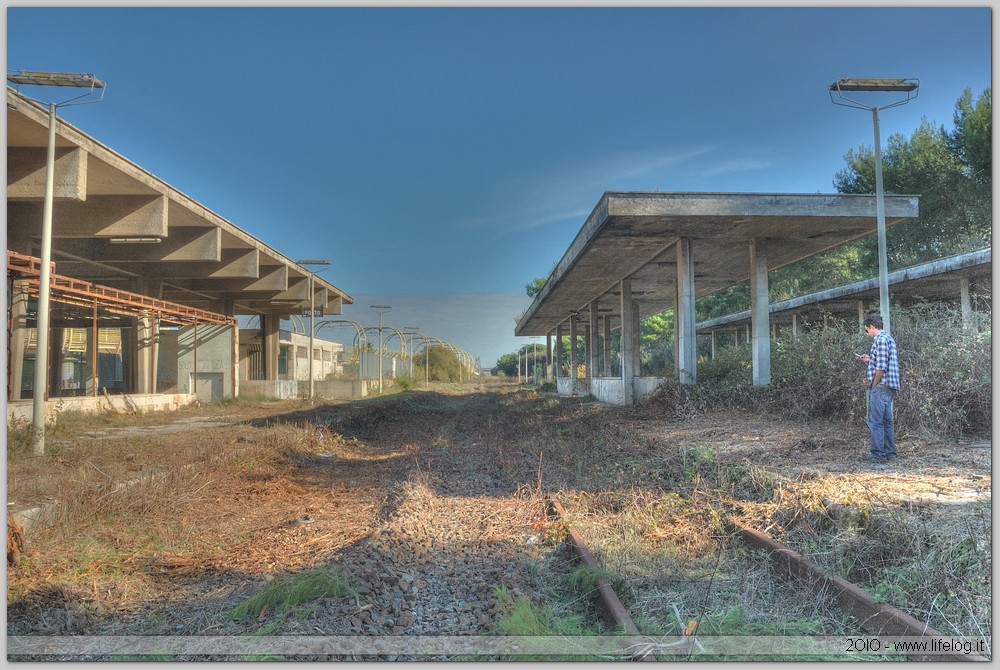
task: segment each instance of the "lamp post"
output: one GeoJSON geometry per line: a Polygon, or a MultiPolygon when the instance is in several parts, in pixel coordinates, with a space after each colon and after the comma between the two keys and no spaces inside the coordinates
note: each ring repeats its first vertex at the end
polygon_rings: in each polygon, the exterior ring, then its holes
{"type": "Polygon", "coordinates": [[[103,99],[105,84],[91,74],[44,72],[19,70],[7,73],[7,80],[17,86],[19,91],[21,85],[86,88],[87,92],[62,101],[48,103],[49,118],[45,186],[41,243],[41,270],[36,325],[36,356],[33,387],[32,421],[33,429],[32,442],[33,454],[44,455],[45,431],[45,404],[48,387],[48,354],[50,338],[49,325],[49,315],[51,291],[51,266],[52,222],[54,191],[55,148],[58,107],[96,103],[103,99]],[[101,98],[94,100],[75,102],[92,94],[95,89],[101,89],[101,98]]]}
{"type": "Polygon", "coordinates": [[[841,78],[829,86],[831,101],[838,105],[871,111],[873,116],[874,136],[874,153],[876,188],[876,209],[878,244],[880,308],[885,333],[890,333],[889,291],[884,197],[880,143],[879,116],[880,111],[905,104],[916,97],[920,80],[910,78],[904,79],[875,79],[841,78]],[[845,96],[843,92],[889,92],[906,93],[906,98],[881,107],[869,105],[845,96]],[[834,98],[834,90],[838,93],[841,102],[834,98]]]}
{"type": "Polygon", "coordinates": [[[379,385],[379,393],[383,393],[383,375],[382,364],[383,366],[382,353],[383,342],[382,335],[382,314],[391,310],[391,306],[385,305],[370,305],[370,309],[379,314],[379,324],[378,328],[379,338],[378,363],[379,385]]]}
{"type": "Polygon", "coordinates": [[[537,357],[536,346],[537,348],[536,340],[540,339],[537,335],[530,338],[532,345],[532,382],[533,384],[537,383],[536,375],[537,357]]]}
{"type": "MultiPolygon", "coordinates": [[[[309,355],[308,359],[309,381],[309,399],[312,400],[314,396],[314,371],[313,367],[314,351],[314,336],[315,304],[314,299],[315,295],[314,290],[315,272],[310,269],[309,295],[310,293],[310,308],[309,321],[310,325],[309,334],[309,355]]],[[[300,265],[320,265],[329,266],[331,261],[322,259],[306,259],[295,262],[300,265]]]]}
{"type": "Polygon", "coordinates": [[[409,373],[412,378],[413,372],[413,357],[414,359],[413,341],[414,335],[419,334],[419,328],[411,326],[404,326],[403,331],[405,334],[410,335],[410,341],[408,346],[410,366],[409,367],[409,373]]]}

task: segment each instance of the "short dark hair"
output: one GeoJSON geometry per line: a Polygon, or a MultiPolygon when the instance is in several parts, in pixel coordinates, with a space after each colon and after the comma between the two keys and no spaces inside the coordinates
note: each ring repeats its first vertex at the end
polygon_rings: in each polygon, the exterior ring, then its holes
{"type": "Polygon", "coordinates": [[[883,319],[879,313],[870,313],[865,319],[863,323],[864,327],[873,326],[881,331],[883,328],[883,319]]]}

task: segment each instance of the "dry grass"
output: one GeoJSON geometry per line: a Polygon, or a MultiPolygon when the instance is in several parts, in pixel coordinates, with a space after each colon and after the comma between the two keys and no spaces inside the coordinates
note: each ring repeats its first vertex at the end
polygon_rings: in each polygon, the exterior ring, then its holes
{"type": "MultiPolygon", "coordinates": [[[[314,429],[285,424],[262,427],[237,420],[231,425],[159,436],[87,438],[84,433],[99,426],[81,421],[79,436],[50,442],[46,455],[8,454],[8,493],[10,501],[52,502],[54,512],[47,529],[33,533],[23,568],[9,572],[8,603],[18,606],[40,605],[52,597],[51,585],[66,584],[84,602],[101,602],[101,608],[129,609],[134,603],[171,596],[163,591],[171,580],[188,578],[223,569],[267,574],[280,565],[308,564],[322,554],[353,541],[377,511],[377,502],[363,499],[370,489],[329,491],[301,478],[297,464],[303,459],[357,458],[358,444],[325,439],[314,429]],[[322,521],[324,541],[303,540],[297,521],[309,513],[322,521]]],[[[294,400],[284,405],[269,404],[269,409],[299,410],[302,404],[294,400]]],[[[313,478],[324,477],[320,469],[313,478]]]]}
{"type": "MultiPolygon", "coordinates": [[[[202,429],[157,435],[148,416],[110,428],[105,417],[75,418],[54,432],[47,455],[36,459],[22,450],[8,450],[8,496],[17,504],[58,501],[58,524],[33,535],[23,568],[9,571],[9,606],[41,612],[43,603],[65,602],[69,620],[38,621],[34,632],[84,630],[102,611],[133,612],[137,603],[183,598],[187,580],[228,571],[258,576],[314,565],[370,532],[392,501],[384,482],[409,480],[406,497],[451,486],[453,473],[468,472],[517,490],[523,502],[503,511],[528,531],[541,512],[545,492],[555,492],[605,569],[621,578],[625,603],[647,631],[676,632],[676,610],[714,631],[842,635],[858,628],[812,595],[772,577],[762,556],[744,548],[723,529],[727,516],[766,531],[819,563],[943,631],[957,635],[991,635],[990,452],[901,434],[899,466],[889,470],[862,469],[852,462],[863,453],[864,427],[822,422],[799,422],[735,413],[674,418],[648,406],[628,410],[528,391],[484,393],[448,386],[434,395],[411,394],[331,407],[297,401],[196,409],[157,419],[192,421],[202,429]],[[427,444],[415,444],[411,425],[418,417],[434,436],[427,444]]],[[[187,621],[187,630],[200,630],[199,621],[187,621]]]]}

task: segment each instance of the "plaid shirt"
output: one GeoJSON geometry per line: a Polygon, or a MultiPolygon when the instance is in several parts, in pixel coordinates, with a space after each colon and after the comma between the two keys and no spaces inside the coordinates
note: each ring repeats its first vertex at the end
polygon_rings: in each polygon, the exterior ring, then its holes
{"type": "Polygon", "coordinates": [[[884,371],[880,383],[897,390],[900,388],[900,377],[896,344],[893,338],[881,330],[873,339],[870,354],[870,359],[867,371],[867,378],[870,384],[874,378],[875,371],[878,369],[884,371]]]}

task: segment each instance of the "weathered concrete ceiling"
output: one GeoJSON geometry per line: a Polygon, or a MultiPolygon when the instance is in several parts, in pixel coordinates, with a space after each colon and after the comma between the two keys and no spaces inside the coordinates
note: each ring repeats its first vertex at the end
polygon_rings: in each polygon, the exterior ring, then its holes
{"type": "MultiPolygon", "coordinates": [[[[547,284],[515,326],[516,336],[546,335],[575,314],[589,314],[590,305],[595,302],[600,315],[616,317],[615,328],[621,320],[619,281],[630,277],[641,318],[674,308],[677,277],[675,244],[680,237],[692,239],[696,296],[706,296],[746,280],[750,276],[749,243],[754,238],[767,240],[769,269],[778,268],[876,231],[876,198],[864,195],[606,192],[548,279],[547,284]]],[[[886,226],[918,216],[918,197],[897,195],[885,197],[886,226]]]]}
{"type": "MultiPolygon", "coordinates": [[[[59,274],[226,314],[269,314],[285,317],[309,306],[309,268],[300,265],[62,120],[57,127],[52,253],[59,274]],[[159,242],[139,242],[140,238],[159,242]]],[[[8,249],[40,257],[48,123],[48,110],[7,88],[7,225],[8,249]]],[[[317,275],[314,287],[315,304],[329,314],[340,314],[342,305],[354,302],[348,294],[317,275]]]]}

